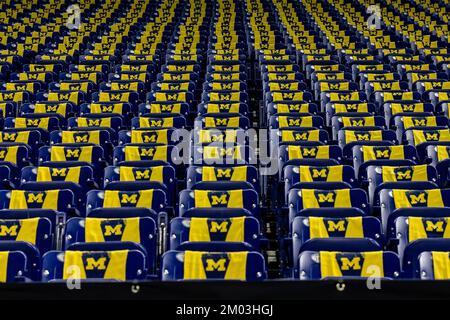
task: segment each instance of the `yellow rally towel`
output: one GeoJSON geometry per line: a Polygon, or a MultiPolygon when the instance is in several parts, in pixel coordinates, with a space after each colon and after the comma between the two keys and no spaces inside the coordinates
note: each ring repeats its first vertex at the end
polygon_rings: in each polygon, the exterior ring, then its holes
{"type": "Polygon", "coordinates": [[[224,142],[227,143],[232,143],[237,142],[238,132],[237,130],[233,130],[228,130],[223,131],[215,130],[200,130],[198,133],[198,142],[201,143],[224,142]]]}
{"type": "Polygon", "coordinates": [[[50,161],[77,161],[92,162],[92,153],[93,147],[91,146],[75,147],[53,146],[51,149],[50,161]]]}
{"type": "Polygon", "coordinates": [[[79,117],[77,118],[78,126],[81,127],[111,127],[111,119],[113,118],[91,118],[79,117]]]}
{"type": "Polygon", "coordinates": [[[391,111],[393,116],[399,113],[410,112],[424,112],[424,104],[422,103],[404,104],[396,103],[392,103],[391,106],[392,111],[391,111]]]}
{"type": "Polygon", "coordinates": [[[12,146],[8,147],[0,148],[0,159],[1,161],[10,162],[14,164],[17,164],[17,152],[19,147],[17,146],[12,146]]]}
{"type": "Polygon", "coordinates": [[[317,238],[342,237],[349,238],[362,238],[364,237],[362,221],[362,217],[353,217],[338,219],[330,219],[319,217],[309,217],[310,239],[317,238]]]}
{"type": "Polygon", "coordinates": [[[36,191],[32,191],[12,190],[11,195],[9,209],[26,209],[33,208],[52,209],[57,210],[58,208],[59,190],[51,190],[38,192],[36,191]]]}
{"type": "Polygon", "coordinates": [[[162,127],[160,128],[167,127],[173,127],[174,119],[173,117],[158,118],[154,118],[140,117],[139,120],[139,127],[142,128],[155,128],[162,127]]]}
{"type": "Polygon", "coordinates": [[[431,141],[431,142],[435,141],[446,142],[450,141],[450,133],[449,129],[445,129],[443,130],[412,130],[413,135],[414,139],[414,144],[417,145],[421,143],[427,142],[431,141]]]}
{"type": "Polygon", "coordinates": [[[95,103],[90,105],[90,112],[94,114],[105,113],[111,113],[122,114],[123,106],[125,104],[120,103],[112,104],[107,104],[95,103]]]}
{"type": "Polygon", "coordinates": [[[303,189],[301,191],[303,208],[315,208],[326,207],[347,208],[352,207],[352,203],[350,197],[350,189],[343,189],[331,191],[325,190],[303,189]]]}
{"type": "Polygon", "coordinates": [[[375,126],[375,117],[363,117],[359,118],[355,117],[342,117],[342,125],[345,127],[371,127],[375,126]]]}
{"type": "Polygon", "coordinates": [[[18,132],[0,132],[0,142],[12,142],[23,143],[28,144],[29,140],[29,136],[31,131],[20,131],[18,132]]]}
{"type": "Polygon", "coordinates": [[[89,143],[100,144],[100,131],[63,131],[62,134],[62,143],[89,143]]]}
{"type": "Polygon", "coordinates": [[[162,130],[147,130],[149,131],[133,130],[131,132],[131,143],[157,143],[168,144],[169,142],[168,132],[167,128],[162,130]]]}
{"type": "Polygon", "coordinates": [[[230,117],[222,118],[216,117],[218,118],[212,117],[205,117],[205,127],[225,127],[234,128],[239,127],[240,119],[240,117],[230,117]]]}
{"type": "Polygon", "coordinates": [[[64,256],[63,279],[79,279],[96,278],[126,280],[126,267],[128,254],[128,250],[117,250],[119,251],[99,252],[75,251],[66,251],[64,256]]]}
{"type": "Polygon", "coordinates": [[[337,104],[334,104],[335,109],[335,113],[339,113],[356,112],[362,112],[360,113],[368,112],[368,104],[366,103],[345,104],[339,103],[335,103],[337,104]]]}
{"type": "Polygon", "coordinates": [[[322,251],[320,254],[320,262],[321,276],[324,277],[356,276],[367,277],[371,276],[382,277],[384,276],[383,261],[383,251],[373,252],[347,253],[341,252],[328,252],[322,251]]]}
{"type": "Polygon", "coordinates": [[[311,147],[303,146],[297,146],[292,145],[288,146],[288,158],[291,159],[315,158],[318,159],[327,159],[330,157],[329,154],[329,146],[315,146],[311,147]]]}
{"type": "Polygon", "coordinates": [[[221,168],[211,167],[202,167],[202,181],[219,181],[223,180],[230,181],[247,181],[247,166],[240,166],[238,167],[221,168]]]}
{"type": "Polygon", "coordinates": [[[310,112],[310,108],[309,104],[292,104],[281,103],[277,104],[277,109],[278,113],[291,113],[295,112],[302,113],[308,113],[310,112]]]}
{"type": "Polygon", "coordinates": [[[394,189],[392,191],[394,200],[395,208],[418,207],[422,206],[431,207],[444,207],[441,191],[440,189],[425,190],[421,191],[417,190],[406,190],[394,189]]]}
{"type": "Polygon", "coordinates": [[[85,242],[90,242],[122,241],[129,241],[139,243],[141,242],[140,231],[140,219],[138,218],[109,219],[98,218],[86,218],[85,223],[85,242]]]}
{"type": "MultiPolygon", "coordinates": [[[[181,113],[181,109],[182,105],[181,103],[161,104],[160,104],[153,103],[149,105],[150,111],[149,113],[181,113]]],[[[188,84],[189,82],[185,83],[188,84]]]]}
{"type": "Polygon", "coordinates": [[[419,239],[434,238],[450,238],[450,229],[448,221],[448,218],[435,218],[413,217],[408,217],[408,224],[409,242],[419,239]]]}
{"type": "Polygon", "coordinates": [[[231,159],[236,160],[243,159],[243,155],[241,153],[241,148],[237,147],[231,147],[225,148],[213,146],[207,146],[203,147],[203,158],[206,159],[231,159]]]}
{"type": "Polygon", "coordinates": [[[300,180],[302,182],[313,182],[317,181],[338,182],[343,181],[343,165],[338,165],[336,166],[319,167],[303,166],[299,166],[300,180]]]}
{"type": "Polygon", "coordinates": [[[313,125],[313,118],[310,116],[299,117],[279,116],[278,118],[279,126],[280,128],[295,127],[312,127],[313,125]]]}
{"type": "Polygon", "coordinates": [[[247,252],[236,252],[222,253],[202,252],[186,251],[184,257],[184,279],[188,280],[203,279],[216,279],[239,280],[245,281],[246,277],[247,252]]]}
{"type": "Polygon", "coordinates": [[[224,207],[233,208],[243,208],[243,202],[244,202],[242,190],[219,191],[199,190],[195,190],[194,193],[195,207],[198,208],[224,207]]]}
{"type": "Polygon", "coordinates": [[[432,252],[433,266],[434,274],[434,278],[438,280],[443,280],[450,279],[450,261],[449,252],[432,252]]]}
{"type": "Polygon", "coordinates": [[[39,223],[41,218],[30,218],[32,219],[10,220],[0,220],[0,240],[8,240],[23,241],[28,242],[32,244],[36,244],[36,236],[39,223]]]}
{"type": "Polygon", "coordinates": [[[345,139],[346,143],[348,143],[358,141],[382,141],[383,139],[382,131],[380,130],[366,131],[359,131],[345,130],[345,139]]]}
{"type": "Polygon", "coordinates": [[[39,118],[35,119],[27,118],[16,118],[15,124],[15,128],[36,128],[47,129],[48,127],[49,119],[51,118],[39,118]]]}
{"type": "Polygon", "coordinates": [[[104,196],[103,207],[108,208],[115,208],[131,206],[131,207],[152,208],[153,200],[153,190],[142,190],[134,192],[124,192],[113,190],[105,190],[104,196]]]}
{"type": "Polygon", "coordinates": [[[440,161],[450,158],[450,147],[446,146],[436,146],[435,149],[436,147],[437,156],[437,160],[440,161]]]}
{"type": "Polygon", "coordinates": [[[0,253],[0,282],[2,283],[6,282],[7,279],[8,265],[9,252],[7,251],[3,251],[1,252],[0,253]]]}
{"type": "Polygon", "coordinates": [[[42,167],[37,167],[37,175],[36,182],[62,181],[66,181],[70,182],[79,183],[80,181],[80,177],[81,167],[58,168],[42,167]]]}
{"type": "Polygon", "coordinates": [[[157,166],[149,168],[130,167],[120,166],[120,181],[152,181],[163,182],[163,174],[164,166],[157,166]]]}
{"type": "Polygon", "coordinates": [[[168,146],[143,147],[133,146],[125,146],[124,150],[125,156],[125,161],[136,161],[149,159],[154,160],[159,160],[166,161],[170,155],[168,155],[168,146]]]}
{"type": "Polygon", "coordinates": [[[320,141],[320,130],[297,131],[289,130],[284,130],[282,131],[281,132],[281,141],[285,142],[300,141],[320,141]]]}
{"type": "Polygon", "coordinates": [[[234,113],[239,113],[240,107],[240,103],[212,103],[205,105],[205,107],[209,113],[219,113],[223,112],[234,113]]]}
{"type": "Polygon", "coordinates": [[[245,217],[237,217],[239,218],[221,219],[199,218],[191,218],[190,224],[189,241],[203,241],[207,242],[212,241],[240,242],[244,242],[245,217]]]}
{"type": "Polygon", "coordinates": [[[419,165],[415,166],[408,166],[398,167],[382,166],[382,176],[383,182],[409,181],[428,181],[427,169],[427,165],[419,165]]]}
{"type": "Polygon", "coordinates": [[[436,118],[435,116],[423,117],[417,117],[406,116],[402,117],[403,121],[404,129],[408,129],[412,127],[429,126],[437,126],[436,118]]]}
{"type": "Polygon", "coordinates": [[[381,159],[389,159],[393,160],[404,159],[404,147],[400,145],[398,146],[362,146],[363,151],[363,155],[364,161],[374,160],[381,159]]]}

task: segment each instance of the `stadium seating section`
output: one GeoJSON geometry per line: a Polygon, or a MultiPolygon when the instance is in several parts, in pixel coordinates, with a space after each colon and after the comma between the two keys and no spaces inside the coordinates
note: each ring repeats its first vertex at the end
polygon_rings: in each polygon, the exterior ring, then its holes
{"type": "Polygon", "coordinates": [[[76,278],[85,281],[172,280],[221,280],[266,281],[273,279],[310,280],[345,278],[422,279],[450,279],[450,175],[450,43],[449,34],[450,2],[446,0],[380,0],[341,0],[58,0],[1,0],[0,13],[0,282],[58,282],[76,278]],[[372,26],[366,21],[380,20],[372,26]]]}

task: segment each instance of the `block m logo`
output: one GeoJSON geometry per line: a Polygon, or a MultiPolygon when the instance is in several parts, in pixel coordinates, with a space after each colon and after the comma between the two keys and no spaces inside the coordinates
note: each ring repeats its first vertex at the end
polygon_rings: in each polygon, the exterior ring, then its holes
{"type": "Polygon", "coordinates": [[[222,254],[214,253],[209,254],[204,254],[202,257],[202,261],[205,272],[208,279],[224,279],[229,265],[230,259],[226,253],[222,254]]]}

